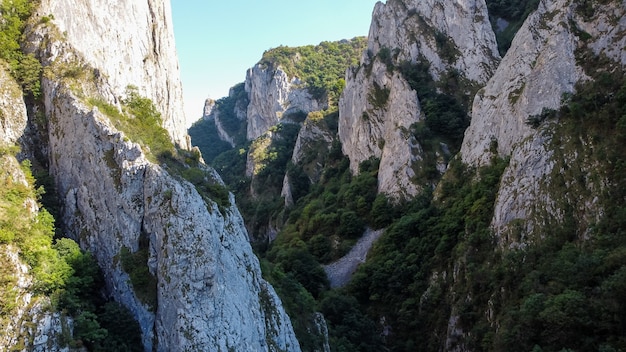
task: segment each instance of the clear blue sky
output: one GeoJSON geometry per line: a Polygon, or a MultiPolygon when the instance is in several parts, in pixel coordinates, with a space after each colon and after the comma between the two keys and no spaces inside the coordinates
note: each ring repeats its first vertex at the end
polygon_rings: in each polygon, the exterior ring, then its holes
{"type": "Polygon", "coordinates": [[[185,108],[188,118],[200,118],[204,101],[207,97],[218,99],[227,95],[230,87],[245,80],[246,70],[254,65],[261,57],[265,50],[281,45],[292,46],[299,46],[351,38],[368,34],[372,11],[377,0],[319,0],[315,1],[285,0],[171,0],[176,41],[184,92],[185,108]]]}

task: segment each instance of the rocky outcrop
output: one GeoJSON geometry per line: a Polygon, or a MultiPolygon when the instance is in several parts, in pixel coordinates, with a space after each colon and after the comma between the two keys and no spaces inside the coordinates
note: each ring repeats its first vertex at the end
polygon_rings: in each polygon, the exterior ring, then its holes
{"type": "MultiPolygon", "coordinates": [[[[231,195],[230,204],[223,210],[214,202],[204,200],[190,183],[173,177],[165,170],[149,162],[136,144],[126,141],[124,135],[113,128],[107,117],[96,109],[90,109],[62,85],[48,80],[44,86],[46,109],[51,121],[50,129],[51,173],[56,176],[58,192],[64,200],[62,217],[71,236],[79,241],[82,247],[91,251],[103,269],[106,283],[112,297],[127,306],[141,324],[145,350],[173,351],[194,348],[203,349],[270,350],[274,344],[282,349],[299,350],[290,322],[273,290],[262,280],[258,261],[251,250],[243,222],[231,195]],[[132,252],[149,250],[149,258],[146,264],[156,281],[155,292],[147,291],[157,300],[150,300],[140,296],[120,263],[120,257],[125,248],[132,252]],[[141,248],[141,243],[148,243],[146,248],[141,248]]],[[[209,178],[220,179],[213,171],[207,171],[209,178]]]]}
{"type": "MultiPolygon", "coordinates": [[[[8,280],[6,274],[10,272],[11,278],[16,284],[11,288],[11,294],[7,296],[12,298],[12,302],[3,301],[2,303],[8,305],[3,307],[3,313],[9,313],[8,319],[0,318],[0,350],[15,350],[20,346],[33,351],[69,351],[64,338],[71,338],[73,327],[72,319],[50,309],[51,301],[46,297],[34,294],[33,281],[27,265],[22,262],[18,249],[13,246],[1,244],[0,249],[0,259],[4,266],[2,270],[3,280],[8,280]],[[9,305],[14,305],[12,311],[5,311],[9,305]]],[[[7,166],[4,159],[1,163],[3,167],[7,166]]]]}
{"type": "Polygon", "coordinates": [[[204,114],[203,119],[212,121],[215,125],[219,139],[230,144],[231,148],[245,140],[245,127],[247,116],[248,101],[247,94],[244,89],[244,83],[240,83],[229,90],[229,95],[217,101],[209,99],[205,100],[204,114]]]}
{"type": "Polygon", "coordinates": [[[340,110],[339,135],[344,152],[350,159],[350,165],[353,173],[358,173],[359,164],[372,157],[381,159],[379,179],[379,191],[398,197],[413,196],[421,188],[413,184],[411,180],[414,175],[412,164],[419,156],[421,149],[417,141],[409,132],[411,125],[423,119],[416,92],[411,89],[405,79],[397,72],[389,73],[384,64],[377,60],[372,63],[372,73],[367,77],[366,68],[357,69],[353,77],[349,71],[347,78],[347,84],[339,104],[340,110]],[[382,96],[382,101],[375,99],[377,94],[382,96]]]}
{"type": "Polygon", "coordinates": [[[494,71],[499,59],[494,35],[488,20],[487,10],[484,1],[457,1],[446,3],[431,1],[404,1],[392,0],[384,4],[378,3],[375,9],[368,39],[368,50],[364,53],[359,67],[349,69],[346,75],[346,86],[339,104],[340,112],[339,135],[345,154],[349,156],[352,172],[357,173],[360,162],[372,157],[380,158],[379,191],[397,198],[409,198],[417,194],[424,185],[416,184],[414,177],[424,154],[419,142],[409,131],[412,125],[425,119],[416,94],[400,71],[400,66],[428,62],[430,74],[436,82],[449,72],[455,72],[469,82],[468,86],[484,84],[494,71]]]}
{"type": "Polygon", "coordinates": [[[209,119],[215,107],[215,103],[216,103],[213,99],[207,98],[204,105],[202,117],[204,119],[209,119]]]}
{"type": "Polygon", "coordinates": [[[300,80],[296,77],[290,77],[280,67],[276,68],[259,64],[248,70],[245,83],[245,90],[248,94],[249,102],[247,109],[247,140],[253,140],[261,136],[281,121],[283,117],[293,113],[301,113],[306,114],[310,112],[323,110],[328,107],[328,102],[314,99],[306,88],[302,88],[300,80]]]}
{"type": "Polygon", "coordinates": [[[568,25],[560,25],[560,21],[567,21],[571,18],[574,5],[565,6],[562,2],[550,4],[551,9],[546,8],[546,4],[542,2],[537,12],[529,17],[514,39],[511,48],[502,61],[498,70],[487,86],[478,92],[474,101],[471,127],[467,130],[461,152],[464,162],[478,165],[487,163],[491,156],[488,152],[491,141],[497,141],[498,155],[510,155],[515,145],[535,132],[526,121],[529,116],[540,114],[544,108],[556,109],[560,106],[563,93],[573,93],[575,83],[583,76],[582,70],[577,66],[574,53],[577,41],[568,25]],[[548,19],[546,15],[550,10],[554,11],[554,18],[548,19]],[[539,25],[545,21],[545,26],[539,25]]]}
{"type": "Polygon", "coordinates": [[[193,121],[186,120],[184,114],[181,84],[174,40],[172,19],[169,1],[157,0],[148,0],[112,3],[106,0],[86,1],[54,0],[43,0],[38,11],[40,15],[53,16],[53,22],[65,39],[85,60],[87,64],[97,69],[99,75],[106,77],[112,89],[108,92],[101,92],[109,102],[117,102],[128,85],[132,85],[137,87],[140,94],[149,98],[158,106],[163,118],[163,125],[170,133],[174,141],[184,148],[189,148],[186,131],[193,121]]]}
{"type": "MultiPolygon", "coordinates": [[[[518,246],[537,230],[549,223],[557,224],[563,220],[558,204],[567,194],[554,194],[551,173],[560,171],[554,169],[559,160],[575,160],[577,155],[556,155],[551,143],[553,137],[549,122],[537,131],[527,121],[532,116],[539,116],[548,109],[558,110],[563,102],[563,97],[574,92],[576,83],[588,79],[577,61],[577,51],[585,47],[622,65],[626,65],[626,53],[623,34],[626,24],[624,7],[610,4],[597,7],[592,18],[585,18],[577,12],[577,4],[563,0],[552,2],[542,1],[537,11],[529,17],[514,39],[511,47],[494,76],[475,98],[471,125],[467,131],[461,151],[463,161],[472,165],[488,164],[495,151],[498,156],[510,158],[510,165],[505,171],[496,203],[492,226],[500,236],[502,246],[518,246]],[[587,33],[588,42],[584,44],[579,33],[587,33]],[[519,223],[524,223],[524,229],[519,229],[519,223]],[[510,233],[522,231],[514,236],[510,233]]],[[[602,211],[595,202],[587,202],[578,210],[580,218],[593,218],[602,211]]],[[[588,182],[587,186],[597,194],[601,194],[601,183],[588,182]]],[[[595,167],[587,164],[587,170],[580,171],[587,174],[595,167]]],[[[566,203],[575,204],[577,200],[569,199],[566,203]]]]}
{"type": "MultiPolygon", "coordinates": [[[[41,21],[28,32],[29,47],[42,60],[47,73],[42,82],[42,92],[48,124],[50,173],[54,178],[62,206],[60,220],[67,234],[92,253],[102,269],[108,295],[128,308],[141,327],[145,351],[221,350],[300,351],[291,323],[273,289],[262,279],[259,264],[251,249],[243,222],[231,195],[219,204],[204,196],[176,170],[164,168],[149,161],[144,148],[116,129],[107,114],[115,114],[108,105],[101,112],[92,102],[92,98],[118,106],[128,85],[137,86],[139,92],[155,102],[173,139],[180,143],[185,141],[176,58],[171,33],[169,2],[149,0],[143,3],[113,4],[100,1],[69,3],[61,1],[43,1],[40,13],[54,15],[53,21],[41,21]],[[140,259],[145,271],[139,283],[124,263],[129,256],[140,259]]],[[[206,181],[220,187],[222,179],[200,161],[198,171],[206,181]]]]}
{"type": "Polygon", "coordinates": [[[423,56],[430,64],[430,72],[436,80],[453,68],[469,80],[483,84],[491,77],[500,57],[493,32],[488,17],[487,8],[484,0],[458,0],[447,2],[432,0],[423,1],[413,0],[393,0],[384,4],[378,3],[374,10],[368,41],[368,51],[374,56],[384,47],[393,52],[398,62],[415,62],[423,56]]]}
{"type": "MultiPolygon", "coordinates": [[[[295,143],[291,159],[292,163],[301,167],[305,174],[311,184],[319,182],[324,165],[324,162],[336,138],[336,132],[332,132],[324,120],[324,115],[320,112],[313,112],[308,115],[298,133],[295,143]]],[[[294,205],[294,201],[291,180],[287,172],[283,180],[283,185],[281,191],[281,196],[285,201],[285,206],[289,207],[294,205]]]]}
{"type": "MultiPolygon", "coordinates": [[[[72,336],[72,320],[49,310],[50,300],[43,296],[34,294],[33,280],[28,266],[22,260],[19,249],[3,241],[0,245],[0,261],[2,265],[0,271],[2,296],[0,322],[0,350],[13,350],[20,345],[35,351],[66,351],[70,349],[63,348],[61,327],[65,328],[67,336],[72,336]]],[[[0,70],[0,149],[9,148],[25,143],[24,134],[28,127],[28,119],[21,89],[4,65],[0,70]]],[[[18,184],[24,187],[30,187],[27,178],[18,161],[12,154],[1,151],[0,156],[0,183],[4,186],[18,184]]],[[[35,217],[39,210],[36,200],[29,197],[22,206],[22,211],[18,214],[11,214],[26,222],[35,217]]],[[[23,145],[22,149],[31,146],[23,145]]],[[[3,203],[2,211],[6,210],[3,203]]]]}
{"type": "Polygon", "coordinates": [[[225,129],[220,116],[220,112],[219,110],[214,112],[214,113],[210,115],[214,120],[215,125],[218,133],[219,138],[223,141],[228,142],[233,149],[235,146],[235,142],[232,136],[231,137],[225,129]]]}
{"type": "Polygon", "coordinates": [[[323,165],[319,159],[326,155],[329,151],[335,138],[335,133],[329,129],[327,125],[322,119],[321,112],[318,116],[310,114],[305,121],[297,136],[292,156],[292,164],[297,165],[303,163],[304,170],[312,183],[317,183],[320,178],[323,165]],[[304,160],[308,157],[313,157],[314,160],[304,160]]]}
{"type": "Polygon", "coordinates": [[[0,66],[0,143],[10,145],[17,144],[22,137],[27,126],[28,118],[21,88],[15,80],[9,75],[8,67],[0,66]]]}

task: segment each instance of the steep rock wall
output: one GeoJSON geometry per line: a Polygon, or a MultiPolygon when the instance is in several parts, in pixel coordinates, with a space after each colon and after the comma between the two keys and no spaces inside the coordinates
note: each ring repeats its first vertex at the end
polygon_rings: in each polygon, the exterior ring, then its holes
{"type": "Polygon", "coordinates": [[[490,25],[485,1],[478,0],[457,0],[449,2],[442,2],[434,0],[421,1],[413,0],[393,0],[384,4],[378,3],[374,9],[368,42],[368,50],[375,55],[383,48],[397,51],[397,62],[409,61],[414,62],[422,56],[431,64],[431,73],[436,79],[451,69],[456,69],[469,80],[484,84],[491,76],[500,57],[493,32],[490,25]]]}
{"type": "MultiPolygon", "coordinates": [[[[596,54],[601,54],[624,66],[626,59],[623,32],[626,27],[625,6],[616,4],[598,5],[592,18],[584,18],[577,10],[577,4],[564,0],[552,2],[541,1],[537,11],[529,17],[513,41],[511,47],[494,76],[483,90],[478,93],[474,102],[472,122],[466,133],[461,152],[463,161],[471,165],[485,165],[496,152],[497,156],[510,158],[510,165],[505,171],[496,203],[492,226],[499,235],[502,246],[517,246],[532,240],[531,236],[550,224],[557,225],[564,221],[562,207],[558,204],[570,204],[576,208],[578,220],[588,224],[601,213],[601,205],[591,199],[583,201],[574,198],[576,184],[566,185],[573,191],[554,195],[555,181],[551,174],[564,171],[555,168],[560,160],[574,160],[579,157],[560,150],[557,156],[553,147],[554,131],[550,124],[559,121],[549,121],[537,129],[531,127],[528,118],[540,116],[547,109],[558,110],[568,94],[573,93],[577,82],[589,79],[577,60],[577,50],[591,50],[596,54]],[[518,219],[525,219],[523,229],[518,228],[518,219]],[[587,43],[581,39],[581,33],[587,33],[587,43]]],[[[583,187],[593,194],[601,194],[603,181],[593,183],[591,179],[583,187]]],[[[590,176],[596,166],[587,164],[580,172],[590,176]]]]}
{"type": "Polygon", "coordinates": [[[230,144],[231,148],[245,140],[247,116],[247,111],[249,103],[248,99],[248,95],[245,91],[245,84],[241,83],[229,89],[229,95],[217,101],[209,99],[205,100],[203,119],[212,121],[215,125],[219,139],[230,144]]]}
{"type": "MultiPolygon", "coordinates": [[[[243,222],[231,195],[228,204],[220,205],[200,195],[192,184],[148,160],[141,147],[115,128],[108,116],[89,102],[91,97],[117,104],[127,84],[137,85],[141,93],[153,98],[158,108],[172,109],[172,113],[162,112],[171,135],[176,139],[182,125],[175,97],[179,94],[177,71],[169,71],[176,59],[168,50],[169,2],[149,2],[144,5],[136,4],[79,3],[75,6],[86,13],[82,17],[61,2],[46,2],[39,13],[54,14],[52,23],[40,21],[29,33],[29,46],[46,66],[42,89],[46,115],[48,119],[50,173],[55,179],[58,193],[62,201],[61,221],[68,235],[93,254],[103,271],[108,294],[128,308],[140,324],[145,351],[220,350],[300,350],[291,323],[274,291],[261,277],[260,266],[250,247],[243,222]],[[144,261],[149,285],[133,287],[133,275],[124,271],[124,257],[143,251],[148,257],[144,261]],[[121,47],[105,47],[110,43],[91,37],[99,33],[105,38],[111,35],[129,40],[110,40],[121,47]],[[128,63],[128,75],[115,71],[121,62],[128,63]],[[138,53],[146,54],[146,62],[135,62],[138,53]],[[146,42],[129,38],[144,38],[140,31],[146,29],[146,42]],[[68,21],[75,16],[88,19],[82,22],[68,21]],[[75,34],[59,34],[64,29],[75,34]]],[[[216,172],[200,164],[207,182],[222,183],[216,172]]]]}
{"type": "MultiPolygon", "coordinates": [[[[300,162],[304,162],[307,155],[312,152],[317,154],[316,156],[322,156],[329,151],[335,138],[334,134],[323,120],[317,120],[308,116],[298,134],[295,144],[291,160],[294,165],[298,165],[300,162]]],[[[316,159],[316,164],[309,167],[304,170],[312,183],[318,183],[322,166],[316,159]]]]}
{"type": "Polygon", "coordinates": [[[23,100],[22,91],[19,85],[10,75],[7,67],[1,66],[0,69],[0,143],[7,144],[17,144],[24,134],[24,131],[27,127],[28,118],[25,105],[23,100]]]}
{"type": "MultiPolygon", "coordinates": [[[[72,319],[50,309],[51,303],[49,298],[37,293],[30,267],[25,262],[18,248],[14,244],[6,243],[4,239],[0,245],[0,276],[2,280],[0,284],[0,291],[2,295],[0,305],[2,309],[0,313],[0,350],[13,351],[20,347],[34,351],[69,351],[68,347],[63,347],[63,328],[67,337],[71,337],[73,324],[72,319]]],[[[0,153],[0,183],[5,187],[18,184],[22,187],[31,187],[18,161],[13,155],[0,153]]],[[[28,222],[33,220],[37,215],[39,208],[35,199],[27,198],[22,205],[20,211],[11,215],[23,222],[22,226],[28,226],[28,222]]],[[[3,199],[0,209],[3,213],[2,231],[6,231],[4,221],[7,200],[3,199]]],[[[0,139],[0,149],[14,144],[9,142],[5,139],[0,139]]],[[[14,102],[13,110],[22,105],[21,98],[14,102]]],[[[3,99],[3,103],[10,102],[3,99]]],[[[3,108],[2,112],[9,112],[3,108]]]]}
{"type": "Polygon", "coordinates": [[[166,171],[147,161],[138,145],[125,141],[124,135],[113,128],[105,115],[84,105],[64,86],[45,82],[46,109],[51,119],[50,131],[51,173],[56,176],[58,191],[64,201],[62,218],[71,235],[93,253],[103,269],[107,286],[112,296],[131,310],[141,325],[146,350],[173,351],[194,348],[204,349],[269,350],[272,343],[281,348],[299,349],[289,321],[272,289],[262,280],[258,262],[251,250],[242,220],[231,197],[231,205],[222,213],[215,202],[205,202],[190,183],[173,177],[166,171]],[[141,241],[147,241],[150,255],[147,264],[156,281],[156,300],[152,302],[140,299],[118,261],[124,246],[133,252],[140,250],[141,241]]]}
{"type": "Polygon", "coordinates": [[[169,132],[174,141],[184,148],[189,148],[186,131],[193,121],[187,121],[184,114],[181,84],[174,40],[172,19],[169,1],[158,0],[126,1],[113,1],[99,0],[93,1],[43,0],[38,13],[45,16],[53,15],[54,24],[76,51],[80,53],[89,65],[97,69],[101,75],[107,77],[111,87],[110,92],[101,92],[110,103],[118,103],[128,85],[138,86],[139,93],[154,101],[163,117],[163,125],[169,132]]]}
{"type": "Polygon", "coordinates": [[[269,130],[269,128],[279,123],[283,117],[292,113],[301,112],[305,114],[314,111],[325,110],[328,106],[327,102],[315,100],[307,90],[298,86],[302,83],[296,78],[290,78],[283,69],[257,64],[246,72],[245,90],[248,94],[249,102],[247,109],[247,140],[253,140],[261,136],[269,130]]]}
{"type": "MultiPolygon", "coordinates": [[[[313,114],[309,114],[305,120],[297,136],[291,158],[292,164],[301,166],[310,183],[314,184],[320,181],[322,171],[324,166],[324,162],[336,138],[336,133],[331,130],[323,119],[321,111],[313,114]]],[[[281,191],[281,195],[285,200],[285,206],[289,207],[294,205],[294,200],[291,180],[288,173],[286,173],[283,180],[283,185],[281,191]]]]}
{"type": "MultiPolygon", "coordinates": [[[[3,286],[12,281],[16,284],[6,288],[11,292],[3,291],[2,313],[9,316],[6,320],[0,317],[0,350],[12,350],[21,345],[33,351],[69,351],[68,347],[62,347],[62,329],[67,329],[66,333],[71,334],[73,323],[71,319],[49,310],[50,302],[46,297],[34,294],[34,288],[29,266],[20,257],[19,249],[12,244],[0,243],[0,260],[3,264],[0,274],[3,286]]],[[[0,148],[10,147],[22,144],[22,150],[33,146],[27,146],[23,136],[28,128],[28,118],[21,88],[5,67],[0,67],[0,148]]],[[[27,178],[16,158],[9,153],[0,153],[0,182],[3,186],[15,184],[30,187],[27,178]]],[[[34,218],[39,210],[36,199],[29,198],[24,203],[21,213],[12,215],[28,219],[34,218]]]]}
{"type": "Polygon", "coordinates": [[[424,185],[417,185],[413,180],[417,167],[416,162],[422,159],[422,146],[409,132],[410,126],[424,118],[416,92],[412,90],[405,77],[398,72],[401,66],[424,61],[429,64],[429,72],[436,81],[447,72],[458,72],[463,79],[475,85],[483,85],[494,71],[499,59],[495,38],[488,21],[487,10],[484,1],[458,1],[443,3],[432,1],[403,1],[391,0],[386,4],[378,3],[374,9],[368,42],[368,49],[363,55],[360,66],[348,70],[346,74],[346,86],[339,103],[340,112],[339,135],[345,154],[349,156],[352,172],[357,173],[360,162],[372,157],[381,158],[379,180],[379,191],[400,198],[415,196],[424,185]]]}

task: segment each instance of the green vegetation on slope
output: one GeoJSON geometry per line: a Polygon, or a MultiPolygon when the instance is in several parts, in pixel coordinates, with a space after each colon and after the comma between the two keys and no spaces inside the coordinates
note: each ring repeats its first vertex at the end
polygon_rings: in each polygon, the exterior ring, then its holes
{"type": "Polygon", "coordinates": [[[123,247],[119,255],[119,259],[123,270],[128,274],[135,293],[141,302],[148,306],[150,310],[154,311],[157,306],[157,277],[150,272],[148,265],[149,256],[148,239],[143,236],[140,239],[139,248],[136,252],[132,252],[127,247],[123,247]]]}
{"type": "Polygon", "coordinates": [[[358,59],[366,47],[367,41],[365,37],[357,37],[350,40],[335,42],[323,42],[316,46],[311,45],[299,47],[290,47],[282,46],[269,50],[264,53],[260,63],[276,68],[280,66],[290,77],[298,77],[306,86],[313,97],[320,99],[327,94],[331,103],[336,104],[345,84],[344,77],[346,69],[350,66],[358,64],[358,59]]]}
{"type": "Polygon", "coordinates": [[[157,161],[161,158],[173,155],[177,152],[170,139],[168,132],[162,126],[162,118],[156,107],[150,99],[144,97],[139,94],[136,87],[128,86],[126,93],[126,97],[123,101],[124,107],[123,111],[99,98],[89,98],[88,103],[96,107],[111,119],[116,128],[124,132],[131,140],[144,146],[148,156],[153,161],[157,161]]]}
{"type": "MultiPolygon", "coordinates": [[[[568,104],[559,111],[549,111],[528,119],[533,127],[551,135],[559,175],[554,175],[554,198],[564,218],[538,230],[538,238],[521,248],[499,248],[489,225],[506,160],[493,159],[490,166],[475,170],[453,160],[434,197],[429,191],[394,208],[384,196],[376,196],[374,159],[364,165],[362,175],[352,178],[338,142],[331,148],[331,157],[318,159],[319,149],[303,158],[321,164],[320,182],[311,185],[303,164],[287,166],[296,205],[286,210],[277,196],[271,203],[259,197],[254,219],[253,232],[279,216],[283,226],[274,242],[257,246],[266,278],[274,285],[293,321],[304,351],[315,350],[320,342],[310,336],[311,316],[315,310],[323,312],[329,324],[332,351],[437,351],[445,348],[451,316],[462,335],[457,342],[472,350],[543,351],[625,351],[624,333],[626,310],[626,242],[624,234],[626,215],[624,169],[626,162],[626,87],[622,71],[587,57],[580,61],[594,81],[577,87],[578,94],[568,97],[568,104]],[[320,265],[342,256],[365,226],[388,228],[346,289],[330,290],[320,265]],[[590,224],[576,214],[589,194],[587,183],[607,185],[597,198],[605,210],[599,221],[590,224]]],[[[390,51],[380,50],[379,58],[392,70],[399,70],[418,94],[427,118],[410,130],[429,154],[442,142],[450,144],[453,155],[459,149],[468,120],[467,111],[474,89],[451,71],[439,84],[432,81],[425,63],[391,65],[390,51]]],[[[502,53],[527,15],[537,7],[538,1],[487,1],[492,19],[505,18],[510,24],[497,36],[502,53]]],[[[245,170],[245,151],[235,150],[221,155],[223,170],[245,170]]],[[[247,198],[250,183],[229,173],[233,186],[242,192],[237,199],[247,198]]],[[[387,103],[384,90],[372,91],[371,102],[381,109],[387,103]]],[[[425,169],[423,178],[437,181],[436,171],[425,169]]],[[[272,183],[276,193],[281,177],[274,177],[272,183]]],[[[250,210],[242,212],[248,221],[250,210]]],[[[265,189],[260,181],[255,189],[265,189]]]]}
{"type": "MultiPolygon", "coordinates": [[[[75,241],[65,238],[55,238],[54,218],[43,208],[34,214],[28,205],[45,193],[43,188],[34,189],[35,181],[31,174],[28,162],[22,162],[21,170],[26,176],[27,185],[10,176],[18,170],[0,175],[0,277],[0,330],[5,331],[8,320],[16,312],[18,295],[16,266],[7,255],[11,248],[16,248],[22,261],[26,263],[33,278],[33,291],[36,297],[49,297],[53,304],[52,309],[75,319],[75,329],[73,337],[64,341],[68,346],[79,347],[84,346],[93,351],[113,351],[112,346],[118,346],[118,350],[141,351],[140,331],[137,324],[125,309],[112,303],[105,303],[100,294],[103,284],[99,268],[91,255],[80,250],[75,241]],[[115,324],[111,316],[105,315],[113,308],[117,311],[115,319],[123,318],[126,325],[122,328],[107,329],[115,324]]],[[[3,147],[0,151],[0,169],[8,171],[13,169],[17,164],[13,156],[18,149],[3,147]]],[[[30,336],[19,336],[20,345],[25,345],[30,336]]]]}
{"type": "Polygon", "coordinates": [[[40,96],[40,81],[42,70],[41,63],[31,54],[24,54],[21,49],[20,45],[21,37],[27,21],[40,2],[38,1],[22,0],[0,1],[0,13],[1,17],[0,26],[0,58],[9,64],[10,71],[14,78],[21,84],[24,93],[32,96],[36,98],[40,96]]]}
{"type": "MultiPolygon", "coordinates": [[[[477,181],[470,181],[476,173],[454,160],[440,186],[437,201],[425,194],[406,206],[406,214],[394,221],[376,245],[343,294],[356,299],[373,322],[384,318],[392,334],[385,338],[385,346],[392,351],[434,351],[445,346],[450,316],[457,316],[457,327],[463,331],[462,343],[470,350],[549,351],[575,350],[582,351],[618,351],[626,348],[624,335],[626,300],[624,281],[626,262],[626,219],[623,169],[626,164],[626,80],[623,72],[614,66],[609,69],[591,55],[584,58],[588,74],[595,80],[577,86],[577,92],[557,114],[560,122],[545,125],[546,132],[553,135],[557,175],[553,175],[553,197],[563,211],[563,222],[541,228],[538,240],[518,249],[498,249],[489,227],[501,173],[506,162],[494,160],[493,165],[478,171],[477,181]],[[588,224],[572,210],[580,208],[580,195],[593,196],[585,193],[584,180],[605,180],[605,190],[595,195],[605,211],[597,223],[588,224]],[[566,159],[564,153],[579,157],[566,159]]],[[[331,332],[347,329],[340,319],[330,319],[331,332]]],[[[348,348],[344,339],[341,346],[347,350],[363,350],[352,343],[348,348]]]]}
{"type": "MultiPolygon", "coordinates": [[[[626,349],[624,334],[626,303],[625,271],[626,263],[626,216],[624,166],[626,162],[626,80],[621,69],[611,62],[588,53],[579,52],[580,63],[594,80],[577,86],[577,94],[567,97],[567,103],[560,111],[548,112],[533,123],[551,135],[556,163],[551,192],[563,215],[561,220],[537,230],[537,240],[517,249],[499,248],[489,226],[506,160],[493,159],[491,166],[474,171],[454,160],[438,189],[436,201],[428,192],[397,208],[391,207],[385,199],[376,197],[368,214],[342,201],[356,179],[342,173],[341,156],[326,164],[319,184],[309,186],[297,200],[277,238],[263,256],[273,274],[269,276],[292,315],[296,329],[304,329],[313,310],[294,309],[295,302],[317,302],[316,309],[325,314],[329,324],[332,350],[357,351],[435,351],[445,347],[450,317],[455,317],[457,326],[463,334],[458,342],[473,350],[546,351],[578,350],[583,351],[617,351],[626,349]],[[353,211],[373,227],[389,226],[347,288],[329,291],[317,263],[331,261],[341,248],[337,239],[341,211],[353,211]],[[595,197],[605,211],[597,222],[589,224],[576,210],[584,208],[584,201],[595,197]],[[604,185],[600,194],[590,194],[587,184],[604,185]]],[[[446,136],[448,131],[434,120],[423,124],[446,136]]],[[[439,111],[453,114],[455,104],[442,104],[439,111]]],[[[417,86],[425,97],[438,98],[430,89],[417,86]]],[[[426,70],[416,70],[410,77],[417,77],[426,70]]],[[[302,347],[310,351],[313,342],[302,347]]]]}
{"type": "Polygon", "coordinates": [[[456,154],[460,148],[465,130],[469,125],[469,118],[468,113],[470,101],[474,89],[463,85],[463,80],[457,72],[451,71],[437,83],[433,79],[429,72],[429,64],[424,59],[414,64],[403,63],[399,69],[411,87],[416,91],[425,115],[424,121],[420,122],[421,126],[415,126],[417,139],[422,143],[431,144],[441,141],[447,143],[450,147],[452,154],[456,154]],[[469,88],[470,92],[465,91],[469,88]]]}
{"type": "Polygon", "coordinates": [[[283,183],[284,176],[293,153],[295,142],[301,127],[299,124],[285,123],[273,127],[269,133],[252,142],[249,148],[251,156],[255,162],[254,178],[240,183],[238,189],[245,193],[236,193],[239,205],[248,227],[253,229],[252,233],[258,233],[267,228],[268,224],[280,214],[284,205],[284,201],[280,195],[283,183]],[[254,196],[250,197],[251,189],[255,190],[254,196]],[[247,185],[251,187],[241,187],[247,185]]]}
{"type": "MultiPolygon", "coordinates": [[[[160,163],[168,169],[172,175],[181,177],[192,183],[201,196],[208,202],[212,201],[217,203],[221,211],[230,205],[227,189],[206,170],[200,163],[200,155],[196,150],[189,151],[180,149],[174,146],[167,131],[162,126],[161,115],[152,101],[138,93],[136,87],[129,86],[126,93],[126,97],[123,101],[123,111],[99,98],[89,98],[88,103],[99,108],[100,111],[109,117],[115,126],[126,134],[127,138],[141,145],[149,160],[160,163]]],[[[107,161],[113,169],[117,168],[108,157],[107,161]]]]}

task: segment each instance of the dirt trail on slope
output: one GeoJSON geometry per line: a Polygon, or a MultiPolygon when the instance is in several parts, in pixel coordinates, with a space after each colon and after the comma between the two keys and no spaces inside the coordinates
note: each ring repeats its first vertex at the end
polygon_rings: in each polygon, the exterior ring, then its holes
{"type": "Polygon", "coordinates": [[[352,275],[361,263],[365,262],[366,257],[369,250],[373,244],[383,233],[385,229],[377,230],[367,229],[363,235],[351,250],[345,256],[330,264],[324,266],[331,288],[341,287],[346,285],[350,280],[352,275]]]}

